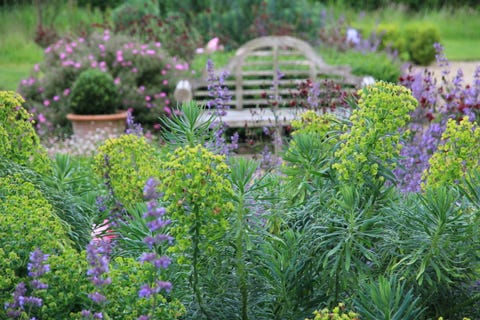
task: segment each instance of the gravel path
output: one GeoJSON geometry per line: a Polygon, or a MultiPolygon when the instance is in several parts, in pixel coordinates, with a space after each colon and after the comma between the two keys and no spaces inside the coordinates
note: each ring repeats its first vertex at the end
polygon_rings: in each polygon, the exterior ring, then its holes
{"type": "MultiPolygon", "coordinates": [[[[450,72],[449,77],[453,77],[457,74],[457,70],[460,69],[463,71],[465,84],[466,83],[472,84],[473,80],[475,71],[480,65],[480,61],[471,61],[467,62],[450,62],[450,72]]],[[[442,69],[436,63],[427,67],[417,66],[414,67],[415,70],[423,70],[427,68],[432,70],[437,78],[438,82],[441,78],[441,73],[442,69]]]]}

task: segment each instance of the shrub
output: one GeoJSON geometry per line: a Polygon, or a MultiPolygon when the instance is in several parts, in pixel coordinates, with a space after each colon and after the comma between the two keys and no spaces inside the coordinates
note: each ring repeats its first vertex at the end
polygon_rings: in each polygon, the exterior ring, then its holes
{"type": "Polygon", "coordinates": [[[73,40],[63,39],[45,49],[45,60],[35,67],[31,77],[22,81],[19,86],[19,91],[26,99],[26,108],[33,114],[37,124],[37,131],[41,133],[48,133],[52,131],[68,131],[69,123],[66,119],[68,102],[73,83],[82,72],[89,69],[98,69],[108,73],[112,76],[119,91],[119,101],[118,108],[124,110],[131,109],[137,121],[150,128],[155,127],[160,116],[164,114],[164,108],[170,105],[171,96],[176,80],[176,75],[189,67],[166,54],[159,43],[144,44],[134,38],[123,35],[111,35],[107,29],[102,33],[94,33],[87,38],[78,38],[73,40]]]}
{"type": "Polygon", "coordinates": [[[156,0],[127,0],[121,5],[113,10],[112,15],[112,19],[115,31],[120,30],[124,26],[131,26],[136,22],[145,20],[149,16],[159,16],[159,8],[156,0]]]}
{"type": "Polygon", "coordinates": [[[405,31],[406,33],[407,44],[406,47],[411,61],[417,64],[424,65],[428,65],[435,60],[436,50],[435,52],[434,44],[440,42],[440,38],[438,30],[434,26],[422,24],[414,24],[407,26],[405,31]]]}
{"type": "Polygon", "coordinates": [[[400,29],[396,25],[392,24],[380,24],[377,28],[377,32],[380,36],[381,40],[380,49],[389,49],[397,51],[398,54],[401,55],[406,51],[406,41],[400,29]]]}
{"type": "Polygon", "coordinates": [[[161,164],[159,152],[147,142],[145,138],[131,134],[127,134],[119,137],[106,140],[105,143],[98,148],[98,152],[95,157],[95,170],[98,175],[103,178],[111,189],[116,200],[127,206],[131,206],[143,200],[143,187],[149,177],[159,177],[161,164]]]}
{"type": "MultiPolygon", "coordinates": [[[[27,263],[29,259],[29,254],[37,248],[48,254],[59,252],[70,245],[67,234],[60,219],[54,214],[51,206],[34,184],[22,178],[20,174],[0,177],[0,212],[0,241],[2,245],[0,253],[0,301],[9,301],[10,294],[17,283],[24,280],[27,275],[27,263]]],[[[0,318],[6,318],[4,308],[0,308],[0,318]]]]}
{"type": "Polygon", "coordinates": [[[27,166],[39,172],[46,173],[49,171],[49,163],[46,151],[40,144],[39,138],[36,133],[32,125],[31,115],[21,105],[25,102],[19,94],[9,91],[0,91],[0,157],[4,157],[13,161],[21,165],[27,166]]]}
{"type": "Polygon", "coordinates": [[[391,172],[395,167],[395,163],[398,159],[401,147],[400,142],[403,134],[397,131],[406,125],[410,119],[409,113],[414,110],[417,103],[409,89],[384,82],[377,82],[376,84],[363,88],[359,92],[358,108],[353,110],[350,120],[352,124],[349,131],[340,136],[343,141],[335,155],[340,160],[332,166],[338,171],[340,179],[344,181],[353,181],[357,183],[383,183],[386,178],[392,179],[391,172]]]}
{"type": "Polygon", "coordinates": [[[117,88],[111,75],[96,69],[87,69],[81,73],[75,81],[73,85],[69,100],[69,104],[71,112],[82,115],[111,114],[116,112],[118,104],[118,97],[119,93],[117,88]]]}
{"type": "Polygon", "coordinates": [[[396,83],[401,73],[401,67],[398,61],[392,59],[389,55],[384,52],[375,52],[367,51],[367,52],[348,50],[339,54],[337,51],[326,48],[322,48],[320,53],[328,63],[336,65],[351,65],[352,73],[356,75],[363,76],[368,75],[373,77],[377,80],[381,80],[389,82],[396,83]]]}
{"type": "Polygon", "coordinates": [[[424,172],[423,178],[425,181],[424,187],[431,187],[446,186],[452,184],[458,184],[466,175],[468,170],[477,170],[480,166],[480,150],[476,147],[480,145],[480,128],[472,123],[467,116],[457,124],[455,120],[449,119],[446,126],[446,129],[442,135],[440,144],[435,152],[429,160],[430,168],[424,172]]]}

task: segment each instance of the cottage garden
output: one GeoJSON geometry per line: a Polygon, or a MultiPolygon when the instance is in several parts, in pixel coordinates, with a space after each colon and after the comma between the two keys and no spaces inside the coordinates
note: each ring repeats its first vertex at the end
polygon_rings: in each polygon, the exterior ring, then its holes
{"type": "MultiPolygon", "coordinates": [[[[209,69],[211,108],[192,102],[176,105],[172,95],[175,82],[192,74],[187,51],[176,56],[159,39],[152,41],[117,30],[102,29],[85,36],[58,39],[46,47],[44,59],[19,86],[17,92],[0,90],[0,295],[2,319],[444,319],[478,319],[480,315],[480,127],[480,68],[476,71],[473,83],[464,83],[462,72],[437,82],[430,71],[416,72],[408,68],[395,80],[383,78],[348,95],[342,88],[323,86],[312,81],[301,83],[289,101],[276,101],[292,109],[299,104],[310,110],[294,120],[283,138],[280,154],[272,154],[278,136],[261,148],[262,155],[253,158],[238,155],[238,143],[251,141],[246,132],[234,132],[222,125],[217,110],[224,112],[229,98],[222,76],[209,69]],[[130,110],[125,132],[107,137],[101,132],[83,139],[72,137],[66,115],[77,91],[83,92],[83,99],[114,99],[119,110],[130,110]],[[82,89],[76,79],[90,70],[100,70],[111,86],[82,89]],[[347,118],[317,111],[333,97],[352,110],[347,118]]],[[[445,76],[450,72],[441,44],[435,43],[430,54],[443,68],[445,76]]],[[[348,45],[351,50],[381,50],[363,37],[348,45]]],[[[329,41],[339,51],[344,39],[329,41]]],[[[265,128],[261,134],[265,140],[274,130],[265,128]]],[[[330,29],[328,40],[341,29],[330,29]]]]}

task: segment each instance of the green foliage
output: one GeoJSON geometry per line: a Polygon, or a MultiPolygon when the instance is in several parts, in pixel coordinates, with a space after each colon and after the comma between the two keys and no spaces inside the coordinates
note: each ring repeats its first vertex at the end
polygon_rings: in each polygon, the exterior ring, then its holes
{"type": "Polygon", "coordinates": [[[127,0],[122,4],[113,10],[112,15],[112,20],[115,30],[119,30],[123,26],[127,26],[131,25],[137,21],[141,21],[145,17],[149,15],[159,15],[159,8],[156,0],[127,0]]]}
{"type": "MultiPolygon", "coordinates": [[[[13,290],[17,283],[25,279],[27,275],[27,266],[30,252],[38,248],[48,254],[53,254],[62,250],[70,245],[67,234],[60,219],[53,212],[53,208],[34,184],[22,178],[21,174],[14,174],[0,177],[0,222],[0,242],[2,246],[0,254],[0,301],[8,301],[13,290]]],[[[0,311],[0,318],[6,318],[4,307],[0,311]]]]}
{"type": "Polygon", "coordinates": [[[46,174],[49,170],[49,160],[45,149],[40,145],[40,141],[32,125],[31,116],[21,105],[25,102],[19,94],[11,91],[0,91],[0,157],[4,157],[22,165],[29,167],[38,172],[46,174]]]}
{"type": "MultiPolygon", "coordinates": [[[[91,301],[86,294],[94,290],[92,283],[88,280],[87,273],[89,266],[86,259],[85,251],[79,253],[70,249],[66,249],[62,252],[49,257],[50,271],[44,275],[45,282],[49,284],[49,288],[40,296],[45,301],[41,311],[42,319],[81,319],[80,310],[90,309],[91,301]]],[[[108,275],[113,282],[104,288],[108,302],[105,306],[104,312],[112,319],[136,319],[141,315],[146,313],[152,306],[152,301],[138,297],[138,292],[142,283],[149,280],[149,264],[143,264],[132,258],[117,257],[110,262],[108,275]]],[[[178,319],[185,311],[183,305],[170,297],[157,296],[157,306],[155,315],[160,319],[178,319]]]]}
{"type": "Polygon", "coordinates": [[[149,177],[159,177],[161,162],[159,152],[142,137],[131,134],[126,134],[119,137],[108,139],[98,148],[98,152],[95,157],[95,172],[108,183],[113,192],[115,199],[119,201],[125,206],[130,206],[143,201],[143,189],[149,177]]]}
{"type": "Polygon", "coordinates": [[[25,181],[33,184],[53,208],[53,213],[61,219],[70,239],[73,241],[74,246],[78,249],[84,248],[86,244],[90,241],[91,224],[91,218],[96,214],[97,210],[95,203],[95,193],[92,189],[98,191],[98,185],[88,182],[88,178],[85,176],[76,181],[79,183],[74,186],[72,180],[64,175],[72,174],[72,170],[79,174],[84,174],[88,171],[71,164],[67,165],[60,160],[61,156],[57,156],[52,163],[51,171],[51,175],[42,175],[26,167],[17,164],[5,158],[0,158],[0,176],[5,177],[17,175],[25,181]]]}
{"type": "Polygon", "coordinates": [[[91,302],[86,293],[93,291],[93,286],[89,281],[86,275],[88,267],[85,251],[79,252],[70,248],[65,248],[56,252],[49,257],[47,262],[50,264],[50,271],[44,274],[44,282],[48,285],[48,289],[39,296],[43,299],[43,304],[40,315],[37,319],[78,319],[79,317],[73,316],[82,310],[89,307],[91,302]]]}
{"type": "Polygon", "coordinates": [[[350,66],[353,74],[361,76],[370,75],[376,79],[394,83],[396,83],[401,73],[401,67],[399,61],[393,61],[386,53],[378,52],[370,52],[364,53],[356,51],[350,50],[343,52],[339,52],[336,50],[322,47],[319,53],[324,58],[327,63],[335,65],[346,65],[350,66]]]}
{"type": "Polygon", "coordinates": [[[227,178],[229,169],[225,162],[224,156],[216,155],[204,147],[198,145],[194,146],[177,147],[162,163],[159,189],[164,192],[163,201],[168,204],[167,211],[171,219],[174,223],[170,229],[172,235],[176,241],[174,245],[168,249],[177,258],[180,265],[188,266],[190,270],[190,285],[195,296],[194,301],[201,313],[208,318],[210,313],[204,302],[205,292],[201,290],[200,283],[201,279],[200,274],[201,270],[207,271],[211,268],[208,262],[203,262],[208,255],[213,255],[223,248],[219,245],[229,227],[228,216],[233,210],[233,206],[230,200],[233,193],[232,187],[227,178]]]}
{"type": "Polygon", "coordinates": [[[82,7],[97,8],[104,12],[108,9],[111,9],[118,5],[123,1],[121,0],[77,0],[77,4],[82,7]]]}
{"type": "Polygon", "coordinates": [[[203,147],[196,145],[176,148],[161,164],[160,189],[164,194],[163,200],[170,204],[167,208],[171,218],[175,222],[171,229],[173,235],[176,240],[175,249],[183,251],[191,246],[192,237],[198,236],[203,239],[220,239],[228,228],[227,216],[233,209],[232,203],[228,200],[233,194],[232,188],[226,176],[229,171],[223,156],[216,155],[203,147]],[[199,232],[199,234],[192,234],[192,232],[199,232]]]}
{"type": "Polygon", "coordinates": [[[110,73],[103,72],[98,69],[89,69],[82,72],[74,82],[69,100],[69,106],[71,111],[76,114],[85,115],[108,114],[113,114],[116,112],[119,100],[119,92],[110,73]]]}
{"type": "Polygon", "coordinates": [[[298,118],[292,121],[292,138],[287,149],[282,157],[284,161],[280,171],[285,174],[284,181],[286,184],[285,191],[289,198],[295,201],[303,202],[317,190],[332,180],[334,176],[331,167],[333,162],[336,145],[339,141],[340,135],[343,131],[344,123],[339,119],[333,115],[329,114],[320,115],[313,111],[307,111],[298,118]]]}
{"type": "Polygon", "coordinates": [[[436,151],[429,160],[430,168],[425,171],[422,178],[425,182],[422,187],[431,187],[446,186],[452,184],[458,184],[465,176],[468,170],[477,170],[480,166],[480,151],[478,147],[480,144],[480,128],[470,121],[468,117],[464,117],[458,124],[455,119],[449,119],[445,130],[441,138],[441,142],[436,151]]]}
{"type": "Polygon", "coordinates": [[[381,36],[381,41],[380,48],[383,49],[388,48],[397,51],[400,56],[406,51],[406,40],[398,26],[394,24],[380,24],[377,28],[377,33],[381,36]]]}
{"type": "Polygon", "coordinates": [[[407,41],[407,49],[411,61],[417,64],[424,65],[428,65],[435,60],[436,50],[435,52],[434,44],[440,42],[440,38],[439,33],[436,27],[432,25],[422,24],[414,24],[407,26],[405,32],[407,41]]]}
{"type": "MultiPolygon", "coordinates": [[[[379,264],[378,257],[371,249],[381,236],[381,232],[384,222],[383,217],[376,212],[376,204],[373,198],[365,198],[365,192],[354,185],[341,185],[337,193],[321,202],[314,203],[313,200],[304,212],[314,215],[306,230],[306,240],[317,259],[316,268],[325,284],[330,304],[339,301],[347,292],[359,287],[360,279],[369,274],[379,264]]],[[[322,198],[314,198],[316,202],[322,198]]]]}
{"type": "Polygon", "coordinates": [[[358,314],[351,311],[347,312],[346,309],[345,305],[343,303],[339,303],[339,305],[331,310],[327,309],[317,310],[314,312],[314,316],[316,316],[312,319],[305,319],[308,320],[340,320],[344,319],[346,320],[350,319],[353,320],[357,320],[359,319],[358,314]]]}
{"type": "Polygon", "coordinates": [[[333,149],[326,140],[325,136],[316,134],[308,134],[297,133],[293,137],[283,157],[284,162],[280,170],[285,174],[284,180],[286,184],[285,193],[293,201],[302,203],[308,199],[317,189],[326,184],[328,179],[334,176],[331,169],[332,161],[333,149]]]}
{"type": "Polygon", "coordinates": [[[362,319],[371,320],[383,319],[394,320],[404,320],[423,319],[422,316],[423,311],[420,306],[420,298],[414,296],[413,289],[406,290],[404,281],[395,276],[388,278],[381,276],[376,282],[368,283],[363,285],[360,291],[359,297],[355,304],[362,319]]]}
{"type": "Polygon", "coordinates": [[[480,261],[478,249],[478,214],[474,213],[464,205],[457,191],[452,188],[441,187],[426,190],[424,195],[414,195],[405,204],[388,210],[391,223],[391,228],[384,240],[386,244],[382,251],[388,252],[392,260],[390,270],[398,274],[407,281],[407,286],[413,287],[417,295],[421,296],[423,306],[428,306],[430,315],[441,315],[457,318],[468,315],[469,309],[473,306],[478,295],[468,283],[479,277],[479,267],[480,261]]]}
{"type": "Polygon", "coordinates": [[[323,290],[325,286],[315,281],[315,275],[316,270],[311,267],[312,252],[304,243],[302,233],[291,229],[282,230],[282,235],[265,235],[263,241],[259,244],[258,261],[254,274],[261,285],[257,285],[257,290],[262,289],[262,291],[256,293],[258,303],[264,305],[264,315],[269,319],[297,319],[305,315],[306,310],[311,310],[316,306],[325,298],[323,290]]]}
{"type": "Polygon", "coordinates": [[[109,275],[112,279],[112,283],[106,287],[106,292],[109,302],[106,306],[106,313],[113,319],[138,319],[139,315],[149,314],[156,319],[164,319],[168,320],[180,318],[185,312],[185,308],[178,300],[168,296],[156,295],[155,301],[151,298],[147,299],[138,297],[138,292],[142,283],[150,281],[151,274],[153,266],[147,263],[141,263],[134,258],[117,257],[111,262],[109,275]]]}
{"type": "Polygon", "coordinates": [[[168,144],[172,146],[188,146],[192,147],[198,144],[203,144],[212,138],[211,126],[214,119],[214,115],[208,115],[205,111],[205,107],[193,101],[189,101],[182,104],[178,111],[174,113],[171,117],[164,117],[161,119],[164,129],[162,135],[168,144]]]}
{"type": "Polygon", "coordinates": [[[230,179],[234,193],[232,199],[233,199],[236,213],[231,224],[232,227],[230,232],[235,235],[233,237],[235,252],[236,272],[238,279],[238,286],[241,304],[241,320],[248,320],[249,310],[249,298],[248,281],[249,275],[247,267],[247,249],[251,240],[249,239],[250,227],[247,220],[251,218],[250,209],[247,204],[250,194],[256,190],[261,184],[259,180],[254,181],[254,175],[260,164],[255,161],[242,158],[231,158],[229,163],[231,167],[230,179]]]}
{"type": "Polygon", "coordinates": [[[398,158],[401,146],[399,142],[403,135],[399,129],[404,127],[410,118],[409,113],[415,109],[417,102],[413,97],[409,89],[384,82],[377,83],[359,90],[358,108],[354,109],[350,118],[351,128],[345,128],[345,133],[340,137],[343,141],[335,155],[340,160],[332,166],[338,171],[340,180],[361,184],[366,183],[381,184],[387,179],[392,179],[391,172],[395,167],[395,162],[398,158]]]}

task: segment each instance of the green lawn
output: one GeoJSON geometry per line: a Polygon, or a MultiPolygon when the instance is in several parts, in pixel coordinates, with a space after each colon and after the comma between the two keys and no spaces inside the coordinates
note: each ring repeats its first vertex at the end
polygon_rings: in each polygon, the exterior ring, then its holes
{"type": "Polygon", "coordinates": [[[455,61],[480,61],[480,39],[443,39],[442,42],[443,47],[444,45],[446,57],[450,60],[455,61]]]}
{"type": "Polygon", "coordinates": [[[17,87],[21,80],[28,77],[34,65],[28,63],[26,64],[5,64],[0,62],[0,90],[11,90],[16,91],[17,87]]]}
{"type": "MultiPolygon", "coordinates": [[[[335,16],[345,15],[348,24],[368,30],[373,29],[377,23],[392,23],[400,25],[404,25],[412,21],[433,24],[438,28],[447,58],[452,61],[480,61],[480,11],[459,8],[455,10],[445,9],[437,11],[417,13],[412,14],[393,7],[366,13],[362,15],[347,8],[338,7],[331,9],[335,16]]],[[[20,80],[27,77],[35,64],[41,61],[43,55],[42,49],[33,42],[36,23],[36,13],[33,6],[16,6],[5,9],[0,7],[0,90],[15,90],[20,80]]],[[[55,21],[55,25],[62,34],[71,34],[85,27],[94,22],[101,22],[103,18],[99,12],[92,12],[88,10],[65,4],[59,9],[59,13],[55,21]]],[[[202,69],[206,61],[200,60],[195,62],[194,69],[202,69]]],[[[214,61],[220,67],[228,61],[214,61]]]]}

